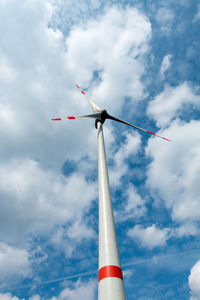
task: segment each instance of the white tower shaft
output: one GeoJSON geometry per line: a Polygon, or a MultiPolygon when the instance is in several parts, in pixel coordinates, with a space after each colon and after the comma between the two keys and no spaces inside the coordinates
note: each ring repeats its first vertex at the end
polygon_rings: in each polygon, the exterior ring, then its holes
{"type": "Polygon", "coordinates": [[[110,193],[109,182],[106,159],[103,131],[102,124],[98,121],[98,132],[97,136],[98,140],[98,166],[99,188],[99,267],[98,300],[126,300],[122,273],[118,249],[115,226],[111,200],[110,193]]]}

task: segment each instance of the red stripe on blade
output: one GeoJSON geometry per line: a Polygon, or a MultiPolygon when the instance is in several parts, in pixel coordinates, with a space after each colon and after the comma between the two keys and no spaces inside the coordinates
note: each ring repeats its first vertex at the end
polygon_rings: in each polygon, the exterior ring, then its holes
{"type": "Polygon", "coordinates": [[[55,121],[59,121],[63,119],[60,118],[56,118],[51,120],[55,121]]]}
{"type": "Polygon", "coordinates": [[[148,131],[147,132],[151,134],[159,137],[167,141],[172,141],[168,139],[167,138],[163,137],[160,136],[155,134],[155,133],[148,131]]]}
{"type": "Polygon", "coordinates": [[[100,269],[99,270],[98,282],[99,282],[103,279],[107,278],[112,277],[118,278],[123,280],[123,277],[121,268],[117,266],[111,265],[107,266],[105,266],[100,269]]]}
{"type": "MultiPolygon", "coordinates": [[[[80,90],[82,94],[86,95],[85,94],[85,92],[81,90],[80,90]]],[[[81,88],[76,84],[76,86],[79,90],[81,88]]]]}
{"type": "Polygon", "coordinates": [[[155,133],[148,131],[147,132],[153,135],[157,135],[155,133]]]}
{"type": "Polygon", "coordinates": [[[66,118],[70,119],[68,120],[77,119],[73,116],[71,116],[66,118]]]}
{"type": "Polygon", "coordinates": [[[162,137],[162,139],[169,141],[172,141],[166,138],[162,137]]]}

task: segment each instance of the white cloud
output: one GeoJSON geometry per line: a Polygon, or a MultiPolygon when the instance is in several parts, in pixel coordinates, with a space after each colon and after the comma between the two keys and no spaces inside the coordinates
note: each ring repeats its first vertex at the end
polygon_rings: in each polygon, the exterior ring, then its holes
{"type": "MultiPolygon", "coordinates": [[[[66,286],[60,293],[57,297],[45,298],[45,299],[50,300],[76,300],[82,298],[84,298],[90,300],[94,300],[95,298],[96,289],[97,285],[96,284],[96,280],[88,280],[87,282],[79,280],[78,279],[75,283],[71,282],[64,285],[66,286]]],[[[6,294],[0,294],[0,300],[24,300],[24,299],[13,296],[9,293],[4,293],[6,294]]],[[[29,300],[37,300],[44,299],[44,298],[39,295],[34,295],[30,297],[29,296],[29,300]]]]}
{"type": "Polygon", "coordinates": [[[119,186],[121,178],[125,175],[128,170],[128,164],[124,161],[128,158],[132,158],[130,157],[136,154],[139,150],[141,145],[141,137],[136,133],[129,133],[128,131],[124,133],[125,140],[124,143],[120,145],[118,151],[112,155],[113,160],[114,164],[113,166],[109,168],[109,177],[111,186],[114,187],[119,186]]]}
{"type": "Polygon", "coordinates": [[[86,224],[85,224],[79,220],[76,220],[73,224],[72,226],[67,229],[67,235],[70,239],[74,239],[79,241],[79,242],[83,240],[83,239],[87,239],[94,238],[95,234],[92,228],[87,227],[86,224]]]}
{"type": "Polygon", "coordinates": [[[200,20],[200,3],[197,7],[197,12],[194,18],[194,20],[195,22],[199,20],[200,20]]]}
{"type": "Polygon", "coordinates": [[[112,108],[115,112],[120,110],[123,104],[124,96],[129,95],[137,99],[144,96],[143,85],[140,77],[144,74],[143,54],[148,50],[148,44],[151,34],[151,26],[149,21],[135,9],[122,9],[112,8],[107,10],[106,14],[100,17],[95,21],[90,21],[82,28],[75,26],[68,37],[64,37],[58,29],[52,30],[48,25],[55,7],[50,5],[48,1],[43,0],[34,2],[19,3],[15,0],[10,0],[5,3],[1,3],[0,18],[3,22],[0,30],[2,45],[0,55],[3,71],[0,79],[1,91],[0,124],[1,143],[0,154],[1,161],[8,162],[14,157],[18,159],[29,158],[39,160],[41,165],[59,168],[65,159],[80,160],[89,153],[92,158],[96,137],[88,134],[94,124],[89,120],[85,120],[66,122],[56,124],[50,121],[51,117],[85,113],[89,111],[89,106],[85,100],[72,85],[78,80],[88,86],[95,70],[101,70],[102,84],[93,86],[94,99],[101,104],[112,108]],[[10,83],[5,85],[5,80],[10,83]]]}
{"type": "Polygon", "coordinates": [[[184,1],[180,1],[179,4],[187,8],[189,8],[191,4],[190,0],[182,0],[184,1]]]}
{"type": "MultiPolygon", "coordinates": [[[[19,298],[15,296],[13,296],[9,293],[0,293],[0,300],[25,300],[25,298],[19,298]]],[[[39,295],[34,295],[36,296],[33,296],[27,299],[32,300],[39,300],[41,299],[39,295]]]]}
{"type": "Polygon", "coordinates": [[[89,226],[86,223],[86,218],[80,216],[76,217],[70,223],[70,225],[62,227],[57,225],[49,234],[49,239],[48,243],[51,244],[58,253],[60,252],[64,253],[67,258],[71,257],[74,255],[74,251],[75,251],[80,248],[81,243],[87,240],[88,246],[90,240],[95,238],[96,239],[97,239],[95,231],[89,226]]]}
{"type": "Polygon", "coordinates": [[[125,96],[130,96],[136,99],[141,99],[144,95],[144,87],[141,80],[144,70],[143,54],[148,50],[148,42],[151,36],[151,26],[149,21],[139,12],[135,9],[122,9],[112,8],[107,10],[106,14],[100,17],[94,22],[89,21],[83,28],[74,27],[69,36],[64,37],[58,29],[52,30],[48,25],[55,7],[50,5],[48,1],[43,0],[34,2],[19,3],[15,0],[9,0],[5,4],[1,4],[0,17],[3,23],[0,27],[1,43],[0,61],[3,69],[0,76],[1,96],[0,131],[2,143],[0,150],[0,161],[9,161],[13,158],[29,158],[39,160],[42,165],[59,168],[65,159],[79,160],[88,154],[88,149],[94,149],[94,141],[89,134],[93,125],[90,120],[85,120],[66,122],[56,124],[51,121],[51,117],[85,113],[89,112],[89,107],[84,98],[80,96],[72,83],[79,81],[85,86],[89,86],[95,70],[100,70],[102,82],[92,86],[94,99],[101,104],[111,108],[115,112],[121,110],[125,96]]]}
{"type": "MultiPolygon", "coordinates": [[[[50,300],[76,300],[81,298],[82,297],[89,300],[93,300],[95,299],[97,286],[96,281],[91,279],[87,281],[83,281],[79,279],[75,282],[62,283],[65,287],[56,298],[56,296],[46,298],[44,299],[50,300]]],[[[0,293],[0,300],[24,300],[24,299],[13,296],[9,293],[0,293]]],[[[44,298],[37,294],[36,294],[26,299],[33,300],[39,300],[44,298]]]]}
{"type": "Polygon", "coordinates": [[[169,69],[171,65],[171,61],[172,55],[170,54],[167,55],[163,57],[165,58],[163,58],[160,70],[160,73],[161,77],[164,77],[165,72],[169,69]]]}
{"type": "Polygon", "coordinates": [[[126,194],[128,197],[128,199],[126,207],[127,212],[129,212],[132,216],[133,217],[140,217],[144,215],[146,211],[145,202],[145,200],[141,198],[141,196],[137,193],[136,188],[132,185],[130,185],[127,190],[126,193],[126,194]]]}
{"type": "MultiPolygon", "coordinates": [[[[1,284],[6,282],[11,278],[15,280],[18,278],[18,279],[26,277],[28,277],[31,273],[29,258],[29,255],[27,251],[8,245],[4,243],[0,242],[0,278],[1,284]]],[[[0,298],[1,300],[1,295],[0,298]]]]}
{"type": "Polygon", "coordinates": [[[126,220],[136,218],[140,218],[140,217],[145,215],[147,210],[145,206],[145,203],[146,199],[142,199],[135,186],[131,184],[129,184],[126,188],[126,190],[123,196],[124,201],[120,209],[117,213],[115,217],[115,219],[120,221],[123,222],[126,220]]]}
{"type": "Polygon", "coordinates": [[[95,299],[96,281],[90,280],[87,282],[82,282],[79,280],[74,284],[72,283],[61,292],[58,297],[52,297],[51,300],[66,300],[64,299],[71,300],[76,300],[82,298],[88,299],[89,300],[93,300],[95,299]]]}
{"type": "Polygon", "coordinates": [[[176,232],[177,236],[190,235],[196,235],[198,232],[198,227],[196,222],[199,218],[199,191],[198,178],[200,174],[199,153],[200,146],[198,133],[200,128],[200,122],[193,120],[187,123],[178,119],[179,113],[183,108],[187,114],[186,108],[191,105],[199,109],[200,98],[197,88],[193,87],[186,82],[174,88],[166,86],[164,91],[149,103],[148,114],[154,118],[158,126],[170,126],[160,134],[172,139],[172,142],[168,144],[160,143],[157,139],[150,140],[147,149],[147,155],[151,156],[152,160],[149,166],[147,184],[156,202],[162,199],[166,207],[169,211],[174,221],[181,223],[176,232]],[[172,121],[175,117],[176,119],[172,121]]]}
{"type": "Polygon", "coordinates": [[[161,7],[157,12],[156,19],[158,23],[159,21],[161,28],[161,29],[165,34],[169,34],[175,16],[173,10],[167,7],[161,7]]]}
{"type": "Polygon", "coordinates": [[[43,233],[50,230],[54,224],[63,224],[71,219],[75,216],[81,216],[83,209],[89,205],[92,200],[96,197],[96,185],[93,183],[88,183],[82,175],[74,172],[70,177],[64,177],[53,172],[42,169],[39,163],[30,160],[24,161],[14,161],[9,164],[2,164],[0,176],[0,193],[2,201],[0,203],[0,228],[4,228],[0,232],[1,239],[10,239],[19,240],[29,233],[43,233]]]}
{"type": "MultiPolygon", "coordinates": [[[[56,253],[64,253],[67,258],[72,257],[74,251],[78,246],[78,245],[77,241],[73,240],[73,242],[67,238],[66,231],[66,229],[65,228],[56,226],[56,227],[49,235],[49,241],[48,241],[51,246],[53,246],[54,250],[58,252],[56,253]]],[[[77,234],[77,239],[78,237],[78,232],[77,234]]],[[[81,237],[80,238],[81,240],[81,237]]]]}
{"type": "MultiPolygon", "coordinates": [[[[155,139],[150,140],[147,149],[147,154],[151,157],[152,161],[149,166],[147,174],[147,184],[157,205],[159,205],[159,201],[164,201],[165,206],[169,211],[173,220],[182,224],[188,224],[199,220],[200,214],[200,205],[199,200],[200,188],[199,184],[200,168],[200,142],[199,138],[200,122],[194,120],[188,123],[182,122],[178,119],[173,121],[170,127],[162,132],[162,135],[167,136],[173,140],[169,143],[162,143],[155,139]]],[[[188,230],[191,229],[191,234],[194,234],[194,225],[190,226],[185,233],[189,234],[188,230]]]]}
{"type": "MultiPolygon", "coordinates": [[[[45,0],[33,0],[22,2],[16,0],[0,1],[0,27],[1,43],[0,58],[1,66],[0,85],[1,89],[0,124],[1,145],[0,150],[0,165],[1,169],[0,178],[0,237],[1,241],[26,247],[28,242],[22,244],[29,234],[48,234],[56,224],[60,228],[68,221],[74,221],[74,217],[82,216],[84,209],[89,207],[91,202],[96,196],[96,183],[88,183],[83,174],[88,167],[82,162],[84,157],[88,157],[90,169],[94,158],[93,150],[96,151],[96,136],[92,130],[93,124],[89,120],[54,123],[51,122],[51,117],[86,113],[90,110],[87,103],[78,93],[72,84],[78,80],[85,87],[89,86],[95,70],[100,70],[101,84],[96,83],[91,87],[91,93],[100,105],[106,105],[113,108],[113,112],[119,112],[123,106],[124,96],[129,96],[136,100],[145,96],[144,87],[141,78],[145,72],[144,65],[144,57],[148,50],[148,43],[151,36],[151,26],[149,20],[145,16],[135,9],[121,9],[116,8],[108,9],[105,14],[94,21],[87,22],[82,29],[78,26],[73,28],[69,36],[64,36],[59,30],[48,27],[55,7],[45,0]],[[66,159],[80,162],[81,169],[67,177],[60,175],[60,168],[66,159]]],[[[123,153],[127,157],[135,152],[127,145],[137,146],[139,138],[127,136],[128,142],[124,149],[118,152],[119,159],[123,153]]],[[[92,236],[91,230],[86,227],[87,231],[77,233],[78,224],[72,225],[72,238],[80,239],[92,236]]],[[[77,292],[66,289],[65,294],[73,299],[73,294],[84,294],[88,297],[88,290],[76,285],[77,292]]],[[[58,232],[54,242],[62,239],[62,232],[58,232]]],[[[91,1],[97,8],[100,3],[91,1]]],[[[7,297],[13,297],[7,293],[7,297]]]]}
{"type": "Polygon", "coordinates": [[[81,23],[86,22],[92,17],[97,16],[98,12],[98,10],[102,5],[103,1],[97,0],[87,0],[89,1],[81,0],[74,1],[56,0],[52,0],[53,5],[54,3],[55,10],[51,22],[53,26],[60,28],[64,31],[69,30],[70,27],[81,23]],[[69,13],[70,10],[70,15],[69,13]]]}
{"type": "Polygon", "coordinates": [[[177,117],[182,108],[187,104],[192,105],[196,107],[200,107],[200,95],[197,94],[198,91],[197,88],[191,86],[186,82],[175,87],[165,86],[164,92],[162,92],[151,101],[148,106],[147,114],[155,120],[158,127],[167,126],[175,116],[177,117]]]}
{"type": "Polygon", "coordinates": [[[28,299],[31,300],[40,300],[41,299],[39,295],[35,295],[30,298],[28,299]]]}
{"type": "Polygon", "coordinates": [[[123,277],[127,283],[129,279],[130,281],[132,277],[134,273],[134,271],[133,270],[123,270],[123,277]]]}
{"type": "Polygon", "coordinates": [[[15,72],[14,68],[10,65],[10,63],[7,59],[7,58],[2,55],[1,54],[0,61],[0,81],[4,82],[5,84],[9,82],[13,82],[11,81],[14,80],[16,75],[15,72]]]}
{"type": "MultiPolygon", "coordinates": [[[[74,157],[81,152],[80,148],[74,147],[74,142],[71,137],[70,132],[66,133],[66,125],[57,127],[50,120],[53,115],[59,112],[66,113],[68,105],[69,114],[72,110],[69,100],[66,106],[66,98],[73,99],[66,85],[66,77],[68,77],[68,72],[63,62],[65,53],[64,46],[62,48],[62,35],[48,28],[48,21],[51,15],[48,1],[30,1],[25,3],[9,0],[0,8],[0,18],[2,22],[0,27],[1,41],[0,61],[3,69],[0,76],[1,96],[0,131],[2,142],[0,152],[1,160],[9,160],[13,157],[31,157],[49,165],[50,160],[52,165],[60,164],[73,149],[74,157]],[[69,153],[66,154],[66,140],[68,144],[69,153]],[[59,105],[57,101],[59,98],[59,105]]],[[[84,140],[83,133],[78,135],[78,130],[76,133],[76,127],[71,124],[71,128],[80,140],[84,140]]]]}
{"type": "Polygon", "coordinates": [[[189,236],[194,236],[198,234],[199,232],[198,225],[194,222],[186,222],[180,226],[176,229],[176,234],[178,237],[189,236]]]}
{"type": "Polygon", "coordinates": [[[200,261],[198,261],[192,268],[190,272],[189,279],[188,277],[189,284],[191,291],[191,295],[190,300],[199,300],[200,298],[200,261]]]}
{"type": "Polygon", "coordinates": [[[130,236],[132,238],[137,240],[142,247],[146,247],[150,249],[152,249],[155,247],[160,246],[164,246],[169,238],[170,236],[170,229],[168,228],[161,229],[157,228],[155,224],[153,224],[153,225],[146,228],[142,228],[142,226],[138,225],[128,231],[128,236],[130,236]]]}
{"type": "Polygon", "coordinates": [[[124,10],[120,10],[114,7],[107,11],[107,13],[96,21],[90,21],[83,27],[73,29],[66,43],[67,45],[67,57],[68,65],[72,72],[76,71],[77,79],[84,88],[93,79],[93,71],[97,70],[100,71],[101,82],[97,86],[93,86],[93,91],[92,96],[101,106],[105,106],[115,112],[119,111],[123,104],[123,97],[128,96],[138,100],[144,97],[144,87],[140,78],[144,74],[143,55],[148,49],[148,42],[151,36],[151,26],[149,21],[140,13],[136,9],[130,8],[124,10]]]}
{"type": "MultiPolygon", "coordinates": [[[[0,294],[0,300],[20,300],[18,297],[13,296],[9,293],[3,293],[5,294],[1,293],[0,294]]],[[[21,299],[22,300],[25,300],[23,299],[25,298],[21,299]]]]}

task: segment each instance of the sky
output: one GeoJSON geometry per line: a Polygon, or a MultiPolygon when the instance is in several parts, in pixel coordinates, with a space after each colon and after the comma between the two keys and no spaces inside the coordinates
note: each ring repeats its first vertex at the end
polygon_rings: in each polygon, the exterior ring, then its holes
{"type": "Polygon", "coordinates": [[[89,300],[97,299],[98,255],[98,194],[96,130],[92,119],[52,122],[51,118],[92,113],[85,99],[76,88],[76,82],[97,105],[106,109],[112,115],[170,139],[171,143],[118,123],[107,120],[104,125],[104,132],[112,198],[119,248],[127,300],[200,299],[200,155],[200,87],[200,60],[199,56],[200,40],[200,1],[180,0],[129,1],[105,0],[29,0],[25,1],[9,0],[0,0],[0,180],[0,300],[74,300],[82,297],[89,300]]]}

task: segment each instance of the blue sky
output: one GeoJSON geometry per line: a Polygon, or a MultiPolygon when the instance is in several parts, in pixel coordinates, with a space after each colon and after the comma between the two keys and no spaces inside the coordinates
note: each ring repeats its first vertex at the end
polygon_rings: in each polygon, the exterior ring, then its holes
{"type": "Polygon", "coordinates": [[[196,1],[183,0],[179,1],[108,1],[30,0],[24,1],[0,0],[0,132],[1,136],[0,161],[0,300],[72,300],[84,297],[90,300],[97,299],[98,235],[98,194],[96,130],[92,120],[81,120],[53,123],[50,118],[90,113],[90,108],[84,98],[76,89],[75,83],[79,84],[100,107],[105,107],[110,114],[171,139],[170,143],[108,120],[104,126],[108,166],[121,262],[123,269],[127,300],[200,299],[200,198],[199,176],[200,172],[200,132],[199,47],[200,4],[196,1]]]}

